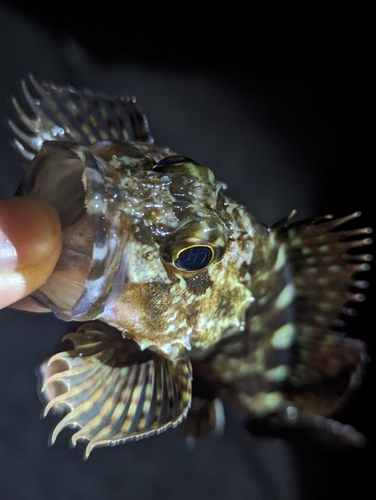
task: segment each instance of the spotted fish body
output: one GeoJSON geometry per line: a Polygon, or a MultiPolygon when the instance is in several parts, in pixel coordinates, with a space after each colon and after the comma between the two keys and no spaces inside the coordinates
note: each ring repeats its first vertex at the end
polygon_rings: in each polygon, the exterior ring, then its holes
{"type": "Polygon", "coordinates": [[[52,310],[60,319],[84,322],[77,332],[67,335],[74,349],[54,355],[41,366],[46,415],[51,409],[69,411],[53,431],[52,443],[64,426],[78,428],[71,442],[87,441],[86,456],[97,446],[112,445],[151,436],[177,425],[187,416],[185,429],[191,439],[218,428],[222,419],[218,393],[223,390],[254,419],[278,418],[283,425],[307,425],[324,430],[340,442],[360,444],[364,438],[352,428],[323,417],[339,408],[349,392],[358,382],[366,356],[364,344],[332,330],[346,303],[364,299],[357,289],[366,287],[366,282],[352,279],[354,274],[368,269],[369,254],[355,255],[351,249],[369,244],[368,229],[334,230],[360,213],[333,220],[330,216],[290,224],[292,214],[270,228],[257,221],[246,209],[223,195],[225,186],[216,180],[212,171],[199,163],[153,144],[145,117],[140,112],[133,98],[115,98],[45,83],[41,86],[31,77],[32,95],[23,81],[23,92],[33,116],[26,114],[14,98],[13,103],[22,126],[10,121],[16,147],[29,162],[17,194],[40,196],[53,203],[61,218],[64,242],[62,254],[50,279],[31,296],[35,302],[52,310]]]}

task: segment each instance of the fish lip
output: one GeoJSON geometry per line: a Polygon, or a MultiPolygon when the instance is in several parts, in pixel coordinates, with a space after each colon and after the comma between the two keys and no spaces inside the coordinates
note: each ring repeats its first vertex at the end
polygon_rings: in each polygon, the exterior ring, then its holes
{"type": "Polygon", "coordinates": [[[89,148],[70,141],[51,141],[45,143],[26,171],[19,190],[21,195],[32,195],[47,198],[56,209],[61,219],[64,234],[63,250],[54,272],[44,285],[30,296],[38,304],[52,310],[57,317],[66,321],[76,320],[81,321],[91,320],[100,317],[116,280],[116,276],[121,276],[122,288],[126,282],[127,269],[126,250],[129,233],[124,226],[118,205],[108,192],[114,187],[106,178],[106,161],[93,155],[89,148]],[[59,289],[59,278],[63,284],[59,289]],[[68,237],[67,230],[72,230],[68,237]],[[74,271],[77,265],[78,274],[74,271]],[[73,297],[67,300],[67,296],[73,297]]]}

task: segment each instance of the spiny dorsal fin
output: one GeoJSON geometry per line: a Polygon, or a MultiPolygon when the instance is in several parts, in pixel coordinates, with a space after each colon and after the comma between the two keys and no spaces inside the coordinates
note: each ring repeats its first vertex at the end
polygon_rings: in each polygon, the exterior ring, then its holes
{"type": "Polygon", "coordinates": [[[347,338],[330,328],[344,325],[338,318],[341,314],[351,315],[354,311],[344,306],[350,302],[359,302],[364,300],[364,295],[358,291],[367,287],[367,282],[352,279],[355,274],[369,269],[370,254],[356,255],[350,252],[356,248],[371,244],[371,238],[363,237],[372,231],[368,228],[333,231],[343,224],[360,216],[360,211],[345,217],[334,219],[330,216],[304,221],[278,228],[276,237],[282,243],[279,252],[285,252],[286,268],[291,278],[291,302],[290,309],[294,316],[295,333],[293,342],[294,360],[290,369],[285,396],[297,407],[313,413],[330,414],[340,407],[349,390],[357,384],[362,373],[362,367],[367,358],[365,346],[361,341],[347,338]]]}
{"type": "Polygon", "coordinates": [[[225,388],[233,399],[253,417],[262,418],[275,414],[281,414],[289,408],[290,413],[303,412],[306,421],[332,432],[348,443],[359,444],[362,440],[344,425],[318,419],[314,415],[327,415],[339,408],[349,392],[359,380],[366,357],[365,345],[362,341],[346,338],[343,334],[331,330],[339,314],[352,312],[342,308],[347,302],[364,300],[363,294],[348,292],[350,286],[360,290],[366,286],[365,281],[353,280],[354,274],[368,270],[371,258],[368,254],[354,255],[351,250],[371,243],[368,228],[333,232],[340,225],[361,215],[357,212],[347,217],[335,220],[330,217],[319,218],[294,224],[288,224],[288,217],[276,225],[268,233],[261,231],[255,240],[255,249],[250,272],[252,279],[252,292],[255,298],[247,313],[246,328],[242,331],[224,338],[216,345],[216,349],[204,361],[201,368],[214,383],[225,388]]]}
{"type": "Polygon", "coordinates": [[[94,93],[89,90],[77,90],[70,86],[57,86],[51,83],[45,83],[39,84],[30,74],[29,78],[32,86],[32,94],[25,81],[21,81],[23,93],[32,116],[25,112],[13,96],[12,102],[19,119],[25,129],[32,133],[26,133],[10,119],[8,123],[16,136],[13,141],[14,147],[26,158],[31,160],[41,148],[44,141],[64,140],[76,142],[81,145],[88,146],[97,141],[104,140],[122,140],[148,142],[152,142],[147,120],[138,108],[134,97],[121,98],[117,97],[110,98],[103,94],[94,93]]]}
{"type": "Polygon", "coordinates": [[[367,287],[367,282],[359,280],[351,280],[356,273],[369,270],[369,262],[372,257],[368,254],[356,255],[348,252],[356,248],[368,245],[373,241],[369,238],[363,236],[372,233],[371,228],[364,228],[336,231],[332,231],[345,223],[360,216],[360,212],[356,212],[348,216],[337,219],[328,216],[295,223],[277,230],[277,239],[282,242],[282,248],[286,253],[287,262],[291,270],[291,280],[295,289],[295,295],[299,300],[297,315],[304,325],[309,325],[326,333],[329,328],[334,325],[336,318],[342,313],[351,314],[351,310],[342,308],[349,302],[360,302],[364,300],[364,294],[350,292],[348,288],[363,289],[367,287]]]}
{"type": "Polygon", "coordinates": [[[186,416],[191,404],[191,364],[188,358],[170,361],[149,350],[142,351],[134,341],[123,338],[118,330],[98,322],[83,324],[76,333],[69,334],[64,338],[73,341],[74,349],[70,351],[59,353],[49,359],[41,368],[43,386],[41,392],[47,402],[44,417],[51,409],[70,412],[56,425],[51,437],[52,445],[64,427],[81,428],[72,437],[73,446],[80,440],[88,441],[85,453],[86,459],[94,448],[102,446],[110,446],[144,438],[160,433],[179,424],[186,416]]]}

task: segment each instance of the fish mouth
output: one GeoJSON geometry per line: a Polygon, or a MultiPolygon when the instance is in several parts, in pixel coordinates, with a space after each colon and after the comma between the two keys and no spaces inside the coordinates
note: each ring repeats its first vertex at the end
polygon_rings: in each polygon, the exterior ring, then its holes
{"type": "Polygon", "coordinates": [[[52,204],[59,214],[63,231],[63,250],[53,273],[43,286],[30,296],[38,304],[52,310],[58,318],[68,321],[74,320],[81,321],[91,320],[100,316],[104,309],[106,300],[111,292],[112,286],[119,271],[122,279],[126,279],[126,262],[124,251],[129,235],[121,219],[121,213],[111,198],[111,185],[104,180],[106,164],[100,157],[93,155],[89,148],[67,141],[47,141],[31,163],[26,171],[17,194],[43,197],[52,204]]]}

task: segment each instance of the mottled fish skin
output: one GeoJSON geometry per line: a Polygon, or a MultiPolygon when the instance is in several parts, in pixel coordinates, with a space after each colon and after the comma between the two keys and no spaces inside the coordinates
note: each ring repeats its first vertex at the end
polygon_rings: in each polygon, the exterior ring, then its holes
{"type": "Polygon", "coordinates": [[[366,286],[365,282],[352,280],[353,275],[368,269],[369,254],[354,255],[351,249],[369,244],[368,228],[344,231],[335,228],[360,215],[356,213],[342,219],[320,218],[290,224],[292,214],[270,228],[257,221],[245,208],[224,195],[224,184],[216,180],[212,171],[199,163],[153,144],[146,119],[138,109],[134,98],[114,98],[46,83],[41,85],[31,77],[32,94],[24,81],[22,90],[33,116],[26,114],[14,98],[13,103],[25,131],[10,120],[15,146],[29,162],[17,194],[45,197],[58,209],[64,232],[64,248],[54,273],[31,298],[65,320],[88,321],[74,334],[68,335],[75,349],[56,355],[41,366],[42,392],[47,403],[46,413],[52,409],[69,411],[52,434],[52,443],[64,426],[80,428],[71,441],[87,440],[86,457],[97,446],[112,445],[151,436],[178,424],[186,417],[186,433],[191,440],[223,426],[223,411],[217,391],[223,390],[255,420],[277,416],[284,425],[309,425],[337,437],[338,442],[361,444],[364,438],[353,429],[321,416],[334,413],[359,381],[367,353],[362,341],[345,338],[334,329],[346,303],[364,300],[356,290],[366,286]]]}

